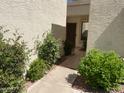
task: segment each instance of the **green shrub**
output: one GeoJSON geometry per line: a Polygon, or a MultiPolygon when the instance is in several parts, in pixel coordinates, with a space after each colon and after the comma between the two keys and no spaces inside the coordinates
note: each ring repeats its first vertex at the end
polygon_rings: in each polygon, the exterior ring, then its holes
{"type": "Polygon", "coordinates": [[[3,31],[3,29],[4,28],[0,27],[0,93],[20,93],[23,87],[24,81],[23,75],[25,68],[25,64],[28,58],[28,53],[26,52],[26,48],[25,43],[20,41],[20,40],[22,36],[21,36],[17,33],[14,34],[15,38],[16,39],[10,38],[9,40],[5,39],[3,34],[5,34],[3,33],[7,31],[3,31]]]}
{"type": "Polygon", "coordinates": [[[107,91],[114,89],[115,89],[120,85],[118,85],[121,80],[122,80],[124,76],[123,71],[124,73],[124,63],[122,59],[120,58],[119,57],[115,52],[105,52],[98,50],[92,49],[94,50],[92,50],[86,55],[87,56],[83,58],[82,57],[81,62],[79,66],[78,71],[80,74],[80,75],[86,79],[86,83],[90,85],[91,86],[95,89],[100,88],[107,91]]]}
{"type": "Polygon", "coordinates": [[[46,38],[45,38],[43,43],[39,42],[37,48],[38,54],[38,58],[42,59],[47,61],[47,64],[51,65],[57,62],[57,60],[60,56],[60,47],[59,43],[54,37],[52,34],[47,34],[46,38]]]}
{"type": "Polygon", "coordinates": [[[71,42],[67,41],[65,41],[64,44],[64,50],[65,56],[69,56],[68,55],[72,54],[72,51],[74,47],[71,42]]]}
{"type": "Polygon", "coordinates": [[[27,79],[33,81],[35,81],[43,77],[45,73],[47,70],[47,65],[46,65],[44,60],[39,59],[35,59],[37,60],[34,60],[30,66],[30,68],[27,73],[27,79]]]}

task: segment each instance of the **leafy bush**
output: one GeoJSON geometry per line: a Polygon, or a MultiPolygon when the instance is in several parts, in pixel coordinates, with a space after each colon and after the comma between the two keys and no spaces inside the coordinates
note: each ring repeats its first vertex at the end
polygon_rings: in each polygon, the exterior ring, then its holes
{"type": "Polygon", "coordinates": [[[34,60],[30,66],[30,68],[27,73],[27,79],[32,80],[30,81],[35,81],[43,77],[47,69],[47,65],[46,65],[44,60],[39,59],[35,59],[37,60],[34,60]]]}
{"type": "Polygon", "coordinates": [[[21,36],[17,33],[14,34],[15,38],[16,39],[10,38],[8,39],[10,40],[5,39],[3,34],[8,30],[5,30],[5,32],[1,26],[0,28],[0,93],[20,93],[22,88],[23,88],[24,80],[23,75],[25,67],[25,62],[27,61],[28,57],[28,53],[26,52],[26,48],[25,43],[20,41],[20,40],[22,36],[21,36]]]}
{"type": "Polygon", "coordinates": [[[71,42],[67,41],[65,41],[64,44],[64,52],[67,57],[68,55],[72,54],[72,51],[74,47],[73,46],[71,42]]]}
{"type": "Polygon", "coordinates": [[[56,63],[57,60],[60,56],[60,47],[59,43],[54,37],[52,34],[47,34],[46,38],[45,38],[43,43],[39,42],[37,48],[38,54],[38,58],[42,59],[47,61],[47,64],[51,65],[55,63],[56,63]]]}
{"type": "Polygon", "coordinates": [[[120,57],[119,59],[119,56],[114,52],[105,52],[98,50],[93,49],[93,50],[90,51],[87,55],[87,56],[81,59],[81,62],[79,66],[78,71],[82,77],[84,77],[86,79],[86,83],[90,85],[93,88],[98,89],[96,88],[101,88],[107,91],[117,88],[120,81],[123,79],[124,75],[124,63],[120,57]]]}

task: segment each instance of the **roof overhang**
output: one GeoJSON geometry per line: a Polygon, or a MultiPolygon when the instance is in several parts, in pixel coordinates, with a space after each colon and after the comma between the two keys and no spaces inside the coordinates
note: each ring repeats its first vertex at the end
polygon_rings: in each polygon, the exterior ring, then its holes
{"type": "Polygon", "coordinates": [[[90,0],[73,0],[75,1],[68,2],[67,5],[70,6],[72,6],[82,5],[86,5],[90,4],[90,0]]]}

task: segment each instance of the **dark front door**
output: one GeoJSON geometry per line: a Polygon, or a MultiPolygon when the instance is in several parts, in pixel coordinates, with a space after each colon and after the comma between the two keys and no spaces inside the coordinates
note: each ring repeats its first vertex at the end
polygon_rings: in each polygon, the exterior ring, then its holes
{"type": "Polygon", "coordinates": [[[76,23],[67,23],[66,34],[66,41],[71,43],[74,49],[75,45],[76,33],[76,23]]]}

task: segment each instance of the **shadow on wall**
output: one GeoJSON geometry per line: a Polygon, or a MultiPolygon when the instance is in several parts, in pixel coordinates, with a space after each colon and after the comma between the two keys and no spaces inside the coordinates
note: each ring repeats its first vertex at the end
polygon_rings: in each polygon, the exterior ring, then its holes
{"type": "Polygon", "coordinates": [[[55,24],[52,24],[52,32],[56,39],[63,40],[65,40],[66,36],[66,27],[55,24]]]}
{"type": "Polygon", "coordinates": [[[124,57],[124,8],[123,8],[116,18],[110,23],[110,24],[104,31],[101,35],[96,41],[95,43],[95,47],[106,51],[110,50],[114,50],[116,52],[121,56],[124,57]]]}
{"type": "Polygon", "coordinates": [[[52,33],[55,37],[56,39],[60,41],[61,46],[61,50],[62,56],[64,54],[63,49],[63,42],[65,41],[66,37],[66,27],[64,26],[59,25],[55,24],[52,24],[52,28],[50,29],[52,29],[52,33]]]}

